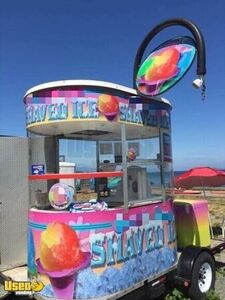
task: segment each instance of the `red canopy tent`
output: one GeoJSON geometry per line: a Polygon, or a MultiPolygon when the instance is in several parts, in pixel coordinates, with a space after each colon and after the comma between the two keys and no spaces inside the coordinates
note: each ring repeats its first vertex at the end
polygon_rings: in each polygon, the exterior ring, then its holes
{"type": "Polygon", "coordinates": [[[177,188],[184,188],[203,187],[201,188],[209,187],[213,187],[225,185],[225,172],[220,170],[208,167],[197,167],[191,169],[180,175],[176,177],[175,176],[174,185],[177,188]]]}

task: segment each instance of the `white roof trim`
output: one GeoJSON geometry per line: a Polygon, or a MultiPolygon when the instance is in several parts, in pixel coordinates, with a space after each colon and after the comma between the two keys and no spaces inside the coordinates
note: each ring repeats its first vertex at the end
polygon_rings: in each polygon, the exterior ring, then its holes
{"type": "MultiPolygon", "coordinates": [[[[59,80],[61,81],[56,81],[44,83],[33,87],[26,92],[24,96],[25,99],[30,93],[36,92],[40,90],[52,88],[56,87],[71,86],[85,86],[102,87],[116,90],[124,92],[129,94],[138,95],[136,90],[131,88],[126,87],[118,84],[102,81],[92,80],[59,80]]],[[[164,102],[171,106],[171,104],[167,99],[159,97],[152,97],[153,99],[164,102]]]]}
{"type": "Polygon", "coordinates": [[[92,86],[109,88],[118,90],[122,91],[136,95],[136,90],[120,85],[113,83],[103,81],[91,80],[63,80],[59,81],[55,81],[41,84],[33,87],[27,91],[24,97],[25,97],[29,94],[39,90],[51,88],[55,87],[68,86],[92,86]]]}

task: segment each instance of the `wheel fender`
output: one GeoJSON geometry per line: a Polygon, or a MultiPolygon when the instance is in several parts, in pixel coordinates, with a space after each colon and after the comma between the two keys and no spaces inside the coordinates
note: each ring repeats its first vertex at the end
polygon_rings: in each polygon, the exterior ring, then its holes
{"type": "Polygon", "coordinates": [[[213,258],[214,262],[215,261],[214,257],[211,252],[210,249],[202,247],[199,247],[191,245],[192,246],[188,246],[182,250],[180,257],[178,261],[177,270],[177,276],[185,280],[191,280],[192,272],[193,267],[197,257],[198,257],[200,253],[204,252],[208,252],[213,258]]]}

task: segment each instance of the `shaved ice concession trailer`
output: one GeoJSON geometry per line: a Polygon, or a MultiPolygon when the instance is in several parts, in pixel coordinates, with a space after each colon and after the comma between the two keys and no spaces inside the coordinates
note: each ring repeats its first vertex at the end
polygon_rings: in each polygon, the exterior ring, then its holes
{"type": "MultiPolygon", "coordinates": [[[[163,23],[150,32],[139,49],[135,62],[135,90],[109,82],[82,80],[70,80],[46,83],[30,89],[25,96],[28,135],[30,139],[30,197],[32,205],[29,211],[28,242],[28,275],[30,280],[44,283],[44,288],[33,296],[39,299],[119,299],[144,286],[149,287],[149,298],[170,279],[181,282],[192,299],[202,299],[207,291],[215,285],[215,263],[213,254],[225,248],[224,243],[215,248],[210,247],[210,239],[207,202],[203,200],[192,202],[173,201],[173,174],[172,165],[170,103],[166,100],[157,96],[176,83],[185,73],[194,59],[196,51],[203,51],[201,35],[196,27],[188,21],[173,19],[163,23]],[[154,50],[140,68],[140,62],[144,48],[157,31],[171,25],[188,26],[197,41],[188,37],[178,37],[164,43],[154,50]]],[[[198,67],[203,69],[198,75],[204,76],[204,57],[198,54],[198,67]]]]}

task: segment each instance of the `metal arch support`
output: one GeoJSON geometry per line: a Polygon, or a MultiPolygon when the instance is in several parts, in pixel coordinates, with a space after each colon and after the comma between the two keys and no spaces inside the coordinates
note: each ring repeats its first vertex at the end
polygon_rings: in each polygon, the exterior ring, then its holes
{"type": "Polygon", "coordinates": [[[170,19],[163,22],[158,25],[151,30],[144,39],[139,47],[135,58],[133,76],[133,85],[135,89],[136,87],[136,76],[141,63],[142,58],[145,50],[148,45],[153,38],[161,31],[166,28],[171,26],[175,26],[179,25],[185,27],[190,30],[194,37],[196,43],[197,53],[197,75],[202,76],[204,76],[206,72],[205,50],[205,44],[203,36],[199,29],[196,25],[189,21],[185,19],[179,19],[173,18],[175,19],[170,19]]]}

